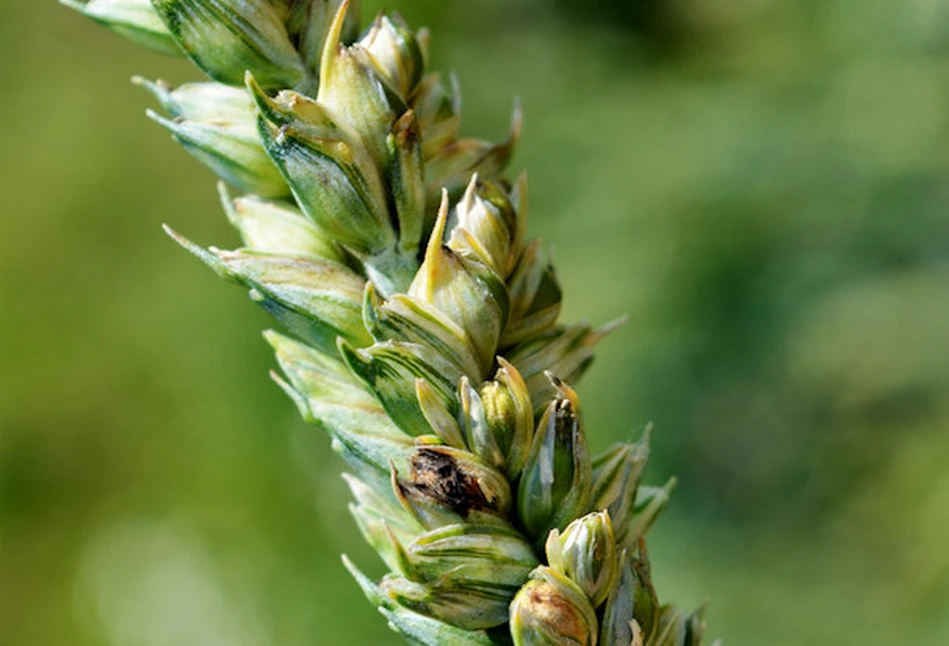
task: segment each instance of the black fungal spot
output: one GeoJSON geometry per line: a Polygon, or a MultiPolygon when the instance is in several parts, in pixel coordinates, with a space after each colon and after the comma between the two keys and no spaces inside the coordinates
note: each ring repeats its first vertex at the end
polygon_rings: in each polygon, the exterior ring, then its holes
{"type": "Polygon", "coordinates": [[[555,404],[554,411],[554,417],[557,441],[566,445],[571,445],[574,437],[577,431],[578,421],[574,412],[572,403],[566,399],[558,399],[555,404]]]}
{"type": "Polygon", "coordinates": [[[489,503],[477,480],[461,470],[455,460],[449,455],[433,449],[418,449],[411,459],[411,479],[408,485],[415,491],[451,509],[463,517],[467,517],[469,511],[489,508],[489,503]]]}

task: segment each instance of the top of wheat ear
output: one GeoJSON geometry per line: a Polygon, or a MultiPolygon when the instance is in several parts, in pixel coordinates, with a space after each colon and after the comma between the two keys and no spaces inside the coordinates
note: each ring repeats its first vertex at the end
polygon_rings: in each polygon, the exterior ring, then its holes
{"type": "Polygon", "coordinates": [[[415,644],[609,645],[696,646],[704,627],[701,610],[689,615],[673,605],[660,605],[651,582],[644,535],[665,505],[672,487],[639,486],[648,455],[648,428],[637,443],[617,444],[592,460],[587,451],[578,397],[571,388],[591,362],[593,347],[610,329],[558,324],[561,290],[538,241],[526,239],[527,177],[509,182],[502,174],[521,132],[521,114],[516,107],[509,138],[501,144],[461,138],[458,87],[447,90],[437,73],[428,73],[427,30],[412,31],[396,14],[382,14],[360,34],[356,1],[320,0],[62,0],[112,30],[155,51],[188,56],[214,81],[178,86],[135,79],[154,94],[166,116],[149,111],[186,149],[220,176],[223,207],[245,244],[237,250],[202,249],[169,229],[169,235],[222,276],[250,289],[250,296],[276,317],[286,333],[266,332],[284,376],[273,375],[308,420],[327,432],[352,473],[345,475],[356,501],[349,507],[361,531],[391,572],[376,584],[344,558],[347,567],[393,629],[415,644]]]}

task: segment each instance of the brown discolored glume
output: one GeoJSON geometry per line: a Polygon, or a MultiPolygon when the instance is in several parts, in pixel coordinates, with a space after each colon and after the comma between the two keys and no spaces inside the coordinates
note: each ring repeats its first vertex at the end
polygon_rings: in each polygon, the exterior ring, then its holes
{"type": "Polygon", "coordinates": [[[420,449],[411,457],[411,480],[406,486],[442,505],[446,506],[463,517],[467,517],[470,511],[489,508],[489,501],[476,479],[461,470],[452,456],[433,449],[420,449]]]}

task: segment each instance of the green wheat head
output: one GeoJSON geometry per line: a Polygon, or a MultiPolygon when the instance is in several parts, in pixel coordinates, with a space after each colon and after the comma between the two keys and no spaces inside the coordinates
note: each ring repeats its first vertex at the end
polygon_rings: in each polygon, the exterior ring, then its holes
{"type": "Polygon", "coordinates": [[[396,14],[382,14],[360,33],[356,0],[61,0],[124,37],[161,53],[188,56],[213,80],[172,88],[161,81],[134,80],[155,95],[163,113],[148,113],[194,156],[220,176],[223,207],[245,244],[234,251],[204,249],[168,229],[174,239],[224,278],[243,286],[285,329],[266,332],[284,376],[273,375],[307,421],[323,429],[348,465],[353,519],[391,573],[376,583],[343,558],[369,600],[410,643],[428,645],[698,646],[703,630],[702,610],[689,614],[673,605],[660,605],[651,580],[644,536],[667,502],[672,486],[641,486],[650,433],[591,458],[587,449],[579,400],[572,388],[592,360],[593,347],[611,328],[558,324],[562,291],[539,242],[527,239],[527,176],[509,181],[503,174],[521,132],[521,114],[516,107],[509,139],[499,144],[460,137],[460,98],[428,66],[428,31],[412,31],[396,14]]]}

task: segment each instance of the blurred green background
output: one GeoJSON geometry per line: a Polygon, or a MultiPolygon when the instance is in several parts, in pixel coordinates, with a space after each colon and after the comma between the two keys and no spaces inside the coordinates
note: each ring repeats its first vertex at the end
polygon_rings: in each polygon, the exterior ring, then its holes
{"type": "MultiPolygon", "coordinates": [[[[657,430],[651,481],[679,474],[680,485],[650,544],[661,597],[693,606],[710,597],[711,632],[732,644],[946,645],[949,632],[949,0],[482,0],[394,0],[387,5],[432,28],[435,67],[460,73],[468,134],[502,137],[514,95],[521,95],[529,120],[515,167],[531,169],[533,231],[554,248],[566,296],[565,320],[605,321],[627,312],[630,323],[607,340],[581,389],[593,449],[598,450],[652,419],[657,430]]],[[[375,562],[346,513],[340,462],[266,376],[273,361],[258,332],[270,322],[238,289],[226,286],[159,233],[164,221],[203,243],[237,244],[217,206],[212,177],[141,115],[150,98],[126,82],[133,72],[177,82],[199,78],[189,64],[144,53],[53,2],[0,3],[2,232],[0,236],[0,643],[4,646],[285,646],[399,643],[363,600],[337,559],[344,550],[367,567],[375,562]]],[[[366,17],[381,5],[366,1],[366,17]]]]}

